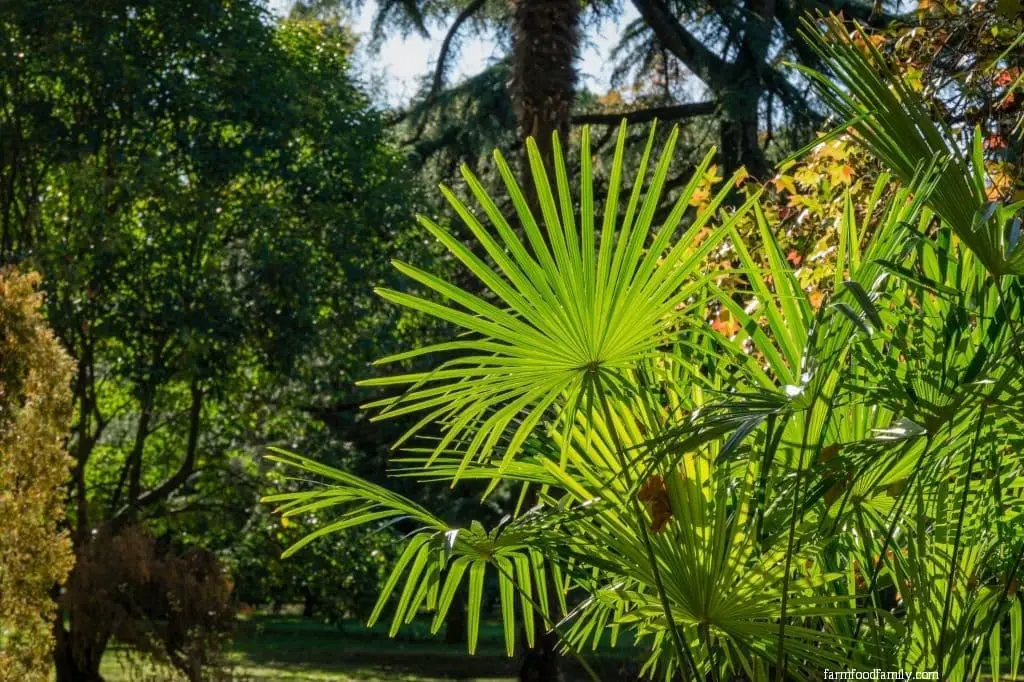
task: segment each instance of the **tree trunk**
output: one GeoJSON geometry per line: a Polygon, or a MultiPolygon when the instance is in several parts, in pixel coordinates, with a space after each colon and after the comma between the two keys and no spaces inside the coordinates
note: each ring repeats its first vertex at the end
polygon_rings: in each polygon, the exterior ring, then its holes
{"type": "Polygon", "coordinates": [[[64,611],[59,609],[54,621],[54,634],[55,638],[54,657],[55,682],[105,682],[98,669],[105,649],[105,643],[96,642],[92,637],[78,637],[76,642],[76,633],[73,628],[69,631],[64,625],[64,611]]]}
{"type": "Polygon", "coordinates": [[[461,644],[467,641],[467,624],[466,599],[463,593],[459,593],[453,602],[446,618],[446,627],[444,641],[449,644],[461,644]]]}
{"type": "MultiPolygon", "coordinates": [[[[557,133],[564,149],[567,142],[577,79],[576,63],[579,51],[581,8],[580,0],[513,0],[513,31],[512,92],[523,148],[521,184],[532,213],[539,223],[542,219],[530,171],[525,141],[529,136],[534,139],[549,176],[553,178],[553,155],[552,134],[557,133]]],[[[525,651],[518,678],[526,682],[556,682],[562,679],[556,648],[557,634],[548,633],[542,618],[536,617],[535,646],[525,651]]],[[[548,603],[557,603],[553,596],[548,603]]],[[[527,508],[533,505],[527,500],[527,508]]]]}
{"type": "Polygon", "coordinates": [[[544,626],[540,624],[542,619],[536,618],[535,623],[535,647],[526,650],[520,669],[518,679],[522,682],[560,682],[563,678],[556,648],[558,636],[553,633],[546,633],[544,626]]]}
{"type": "Polygon", "coordinates": [[[723,166],[727,174],[743,166],[755,178],[765,180],[770,174],[770,167],[765,157],[759,138],[759,103],[766,90],[762,70],[768,59],[771,40],[772,19],[774,15],[774,0],[745,0],[744,5],[746,11],[743,16],[742,36],[737,57],[731,68],[728,90],[721,95],[725,116],[721,128],[721,154],[723,166]]]}
{"type": "Polygon", "coordinates": [[[55,585],[49,593],[56,604],[56,611],[53,621],[54,649],[53,653],[55,682],[104,682],[99,668],[110,639],[109,623],[101,622],[84,623],[74,617],[74,609],[67,608],[73,598],[74,580],[75,571],[80,570],[85,545],[78,541],[72,543],[75,556],[75,567],[64,585],[55,585]]]}
{"type": "MultiPolygon", "coordinates": [[[[762,180],[766,179],[769,173],[769,165],[766,160],[758,138],[759,125],[758,110],[758,97],[752,97],[749,92],[727,95],[728,101],[720,126],[720,159],[726,177],[742,166],[755,178],[762,180]]],[[[751,82],[752,87],[759,89],[754,91],[759,94],[760,84],[751,82]]]]}
{"type": "Polygon", "coordinates": [[[315,615],[316,607],[316,598],[309,592],[305,592],[304,598],[302,616],[305,618],[311,618],[315,615]]]}
{"type": "MultiPolygon", "coordinates": [[[[513,32],[512,93],[522,141],[533,136],[545,164],[550,167],[552,156],[551,133],[558,133],[564,146],[569,130],[571,109],[575,96],[577,78],[576,61],[578,56],[581,9],[579,0],[514,0],[513,32]]],[[[523,185],[531,204],[535,202],[532,189],[524,145],[523,185]]]]}
{"type": "MultiPolygon", "coordinates": [[[[575,96],[581,8],[579,0],[515,0],[513,22],[513,97],[523,145],[522,184],[531,211],[537,220],[541,220],[536,193],[530,172],[525,141],[529,136],[533,138],[549,175],[553,173],[553,154],[552,135],[557,133],[564,147],[568,138],[571,109],[575,96]]],[[[541,617],[535,619],[534,647],[525,650],[518,678],[525,682],[555,682],[562,679],[556,648],[558,635],[548,632],[541,617]]],[[[558,603],[552,598],[549,603],[558,603]]]]}

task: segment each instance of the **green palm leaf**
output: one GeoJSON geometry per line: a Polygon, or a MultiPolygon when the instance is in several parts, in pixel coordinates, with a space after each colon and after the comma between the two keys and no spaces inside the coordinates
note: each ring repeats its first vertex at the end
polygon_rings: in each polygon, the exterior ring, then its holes
{"type": "Polygon", "coordinates": [[[624,124],[618,138],[600,229],[592,195],[589,132],[582,130],[580,156],[582,163],[578,222],[559,144],[555,144],[555,190],[532,140],[528,141],[530,167],[540,212],[529,206],[507,163],[497,152],[494,157],[519,221],[524,241],[466,167],[462,173],[489,226],[447,188],[441,190],[487,256],[478,256],[438,224],[422,216],[419,222],[495,296],[488,300],[407,264],[395,263],[400,272],[447,301],[443,302],[382,288],[378,293],[387,300],[439,318],[463,332],[460,340],[428,346],[380,360],[382,365],[426,354],[453,354],[431,372],[386,376],[363,382],[369,386],[406,386],[405,392],[369,404],[380,409],[377,419],[416,413],[422,417],[395,446],[433,422],[441,425],[443,434],[433,451],[435,456],[456,447],[465,466],[473,459],[485,460],[500,450],[503,471],[548,412],[568,418],[579,405],[589,405],[588,396],[620,392],[629,384],[628,371],[669,340],[686,300],[704,284],[698,268],[754,198],[700,241],[698,236],[716,213],[734,182],[727,182],[706,208],[696,213],[681,238],[677,234],[692,197],[713,157],[709,152],[679,196],[669,216],[657,230],[652,221],[659,205],[679,131],[673,130],[648,181],[647,167],[655,137],[653,127],[623,213],[619,207],[625,140],[624,124]]]}
{"type": "MultiPolygon", "coordinates": [[[[556,613],[550,609],[545,588],[548,562],[532,547],[532,543],[554,542],[547,515],[538,510],[488,532],[476,521],[467,528],[452,527],[416,503],[383,487],[284,450],[276,449],[267,458],[299,473],[315,475],[328,482],[318,490],[274,494],[262,498],[262,502],[277,503],[277,511],[288,517],[333,507],[345,509],[340,519],[306,536],[285,551],[284,557],[292,554],[323,535],[350,527],[397,519],[417,524],[383,586],[368,620],[369,627],[376,623],[397,594],[389,635],[395,636],[402,625],[411,622],[424,606],[435,611],[431,631],[436,634],[447,615],[457,590],[465,583],[468,590],[468,623],[467,644],[470,655],[476,652],[479,635],[485,577],[490,571],[497,575],[507,655],[515,653],[516,613],[531,627],[536,615],[557,632],[556,613]],[[540,598],[534,600],[532,585],[537,585],[540,598]]],[[[564,593],[558,593],[558,601],[565,612],[564,593]]],[[[581,665],[594,677],[588,665],[580,659],[581,665]]]]}
{"type": "Polygon", "coordinates": [[[952,131],[932,115],[922,97],[889,68],[877,49],[859,27],[850,34],[838,16],[823,18],[825,30],[821,32],[815,22],[805,18],[802,34],[832,71],[834,79],[809,68],[797,66],[812,82],[824,101],[838,114],[847,119],[857,138],[902,181],[909,184],[919,169],[941,159],[943,167],[929,200],[930,206],[980,259],[992,275],[1024,274],[1024,247],[1021,243],[1021,222],[1016,216],[1024,204],[1000,206],[988,202],[980,131],[976,130],[968,153],[956,139],[952,131]]]}

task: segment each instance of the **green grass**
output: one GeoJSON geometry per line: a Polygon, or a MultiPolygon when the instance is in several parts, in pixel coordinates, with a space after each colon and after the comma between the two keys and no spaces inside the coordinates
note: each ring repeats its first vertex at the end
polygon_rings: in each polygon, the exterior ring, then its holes
{"type": "MultiPolygon", "coordinates": [[[[516,660],[505,657],[500,623],[481,624],[480,645],[476,656],[467,656],[464,644],[448,644],[430,637],[427,624],[415,622],[402,628],[397,639],[387,638],[386,625],[368,629],[355,622],[347,623],[343,629],[298,617],[259,616],[241,622],[229,657],[238,682],[439,682],[446,680],[489,682],[511,682],[516,679],[516,660]]],[[[602,646],[599,656],[587,655],[588,661],[596,667],[602,680],[617,680],[617,668],[630,658],[631,649],[612,650],[602,646]]],[[[120,666],[116,650],[104,659],[101,671],[107,682],[129,682],[130,678],[120,666]]],[[[167,669],[150,669],[146,682],[160,682],[176,680],[167,669]]],[[[585,679],[567,658],[565,664],[567,682],[578,682],[585,679]]],[[[981,680],[991,680],[986,674],[981,680]]]]}
{"type": "MultiPolygon", "coordinates": [[[[481,627],[480,643],[476,657],[467,655],[464,643],[450,644],[431,638],[426,624],[415,622],[403,628],[396,639],[388,639],[385,627],[368,629],[357,623],[346,623],[342,629],[298,617],[258,616],[241,622],[229,657],[240,682],[285,682],[330,680],[334,682],[437,682],[444,680],[475,680],[481,682],[510,682],[516,678],[517,660],[506,658],[500,623],[484,623],[481,627]]],[[[123,668],[115,648],[104,660],[101,670],[107,682],[128,682],[130,677],[123,668]]],[[[605,668],[612,672],[628,653],[603,651],[601,658],[605,668]]],[[[150,668],[151,675],[160,680],[175,679],[167,670],[150,668]]],[[[573,674],[574,666],[567,661],[567,680],[585,679],[573,674]]]]}

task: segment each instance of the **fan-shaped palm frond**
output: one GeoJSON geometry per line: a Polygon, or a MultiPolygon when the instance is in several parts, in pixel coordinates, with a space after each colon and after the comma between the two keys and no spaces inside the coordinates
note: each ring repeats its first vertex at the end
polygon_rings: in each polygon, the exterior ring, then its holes
{"type": "Polygon", "coordinates": [[[589,133],[583,130],[580,153],[582,164],[578,217],[557,139],[555,143],[554,187],[533,143],[529,142],[532,175],[542,214],[535,217],[505,160],[497,153],[495,160],[516,209],[525,243],[467,168],[463,175],[490,224],[489,228],[447,188],[441,190],[491,261],[487,262],[430,219],[419,220],[494,296],[493,300],[472,294],[408,264],[396,263],[402,274],[448,300],[447,304],[399,291],[379,290],[384,299],[441,318],[464,333],[458,340],[426,347],[385,358],[383,364],[425,354],[455,353],[431,372],[388,376],[363,382],[371,386],[409,386],[404,393],[369,404],[381,409],[378,419],[414,413],[424,415],[399,443],[431,423],[441,423],[445,432],[434,450],[437,454],[458,445],[465,461],[490,458],[500,447],[505,467],[547,413],[570,415],[590,397],[605,392],[620,393],[628,388],[628,371],[667,342],[687,301],[707,280],[699,268],[706,254],[723,239],[744,208],[700,239],[701,229],[711,221],[732,185],[730,181],[692,221],[680,240],[676,233],[712,155],[706,157],[676,202],[676,208],[651,239],[652,221],[671,162],[677,131],[672,133],[644,191],[653,130],[623,212],[619,208],[625,126],[620,131],[599,229],[591,186],[589,133]]]}
{"type": "MultiPolygon", "coordinates": [[[[474,654],[479,637],[485,578],[489,572],[497,578],[506,648],[511,657],[515,647],[517,610],[524,624],[528,643],[532,646],[535,614],[555,629],[556,612],[548,600],[546,560],[535,546],[560,525],[539,509],[514,520],[507,519],[491,532],[475,521],[467,528],[452,527],[416,503],[381,486],[278,448],[268,458],[284,465],[296,473],[312,474],[331,483],[318,490],[285,493],[266,496],[262,501],[275,504],[283,516],[296,516],[329,509],[344,508],[342,516],[296,542],[283,555],[288,556],[322,536],[354,526],[399,521],[416,526],[384,585],[368,621],[372,627],[396,593],[398,597],[389,631],[392,637],[424,608],[435,613],[430,630],[435,634],[443,623],[457,591],[464,582],[468,587],[468,651],[474,654]]],[[[551,571],[557,587],[555,592],[565,614],[563,573],[556,564],[551,571]]],[[[589,666],[581,660],[583,667],[589,671],[589,666]]]]}

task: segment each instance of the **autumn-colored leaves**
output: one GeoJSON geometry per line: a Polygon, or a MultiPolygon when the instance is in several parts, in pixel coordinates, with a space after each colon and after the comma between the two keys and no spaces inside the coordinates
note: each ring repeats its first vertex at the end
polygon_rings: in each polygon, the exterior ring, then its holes
{"type": "Polygon", "coordinates": [[[23,275],[12,269],[0,269],[0,458],[0,515],[5,520],[4,539],[0,548],[0,682],[28,682],[49,680],[53,614],[56,608],[49,591],[66,577],[72,565],[69,537],[57,530],[63,515],[63,497],[70,461],[62,446],[71,417],[71,361],[41,317],[42,297],[36,290],[40,279],[37,274],[23,275]]]}
{"type": "Polygon", "coordinates": [[[650,530],[654,533],[660,533],[664,531],[673,514],[666,485],[663,477],[659,473],[649,477],[637,493],[638,498],[644,506],[650,518],[650,530]]]}

